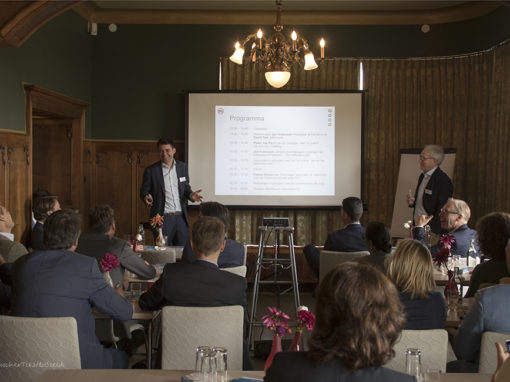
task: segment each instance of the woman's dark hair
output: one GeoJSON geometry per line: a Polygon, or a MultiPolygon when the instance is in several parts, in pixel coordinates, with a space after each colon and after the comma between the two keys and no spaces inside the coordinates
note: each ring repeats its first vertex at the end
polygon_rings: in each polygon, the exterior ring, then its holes
{"type": "Polygon", "coordinates": [[[370,265],[348,262],[339,265],[330,271],[320,284],[317,296],[315,325],[309,341],[309,358],[316,363],[321,364],[337,358],[348,368],[352,370],[381,366],[390,361],[394,356],[393,347],[405,325],[406,320],[397,290],[391,281],[379,271],[370,265]]]}
{"type": "Polygon", "coordinates": [[[493,259],[505,259],[506,255],[504,251],[510,237],[510,214],[503,212],[492,212],[482,217],[477,223],[476,231],[477,231],[479,245],[484,256],[493,259]]]}
{"type": "Polygon", "coordinates": [[[390,253],[392,248],[391,243],[391,234],[389,229],[384,223],[378,222],[371,222],[367,224],[366,230],[365,237],[367,241],[371,241],[376,250],[385,252],[386,253],[390,253]]]}

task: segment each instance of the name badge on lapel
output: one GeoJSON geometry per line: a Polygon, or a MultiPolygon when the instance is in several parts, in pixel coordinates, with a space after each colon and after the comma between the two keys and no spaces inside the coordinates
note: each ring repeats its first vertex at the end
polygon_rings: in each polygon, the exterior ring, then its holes
{"type": "Polygon", "coordinates": [[[186,177],[180,177],[179,180],[181,182],[186,182],[186,177]]]}
{"type": "Polygon", "coordinates": [[[426,189],[424,190],[425,194],[432,195],[432,190],[430,189],[426,189]]]}

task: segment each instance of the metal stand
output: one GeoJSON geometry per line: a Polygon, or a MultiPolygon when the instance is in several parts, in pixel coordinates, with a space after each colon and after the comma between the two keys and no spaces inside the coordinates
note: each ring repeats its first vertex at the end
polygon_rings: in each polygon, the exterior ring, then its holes
{"type": "Polygon", "coordinates": [[[299,290],[293,238],[294,227],[275,227],[259,226],[259,245],[254,284],[249,324],[248,341],[250,347],[252,347],[253,326],[262,326],[262,321],[256,321],[256,309],[258,300],[259,284],[272,284],[276,286],[277,307],[280,308],[280,296],[292,290],[294,295],[295,311],[297,316],[298,309],[300,302],[299,290]],[[275,236],[274,257],[270,258],[264,258],[264,242],[269,229],[269,235],[271,231],[275,230],[275,236]],[[280,241],[280,232],[286,233],[289,245],[289,259],[279,259],[280,241]],[[284,264],[290,264],[292,277],[292,281],[283,281],[278,279],[279,273],[279,267],[283,268],[284,264]],[[273,280],[260,280],[262,269],[264,265],[273,267],[274,271],[274,275],[273,280]],[[292,284],[292,286],[280,293],[280,284],[292,284]]]}

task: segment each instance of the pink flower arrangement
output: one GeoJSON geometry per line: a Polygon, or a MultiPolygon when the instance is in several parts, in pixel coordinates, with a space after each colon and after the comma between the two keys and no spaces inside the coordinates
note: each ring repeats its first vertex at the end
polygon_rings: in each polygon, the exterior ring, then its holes
{"type": "Polygon", "coordinates": [[[296,330],[301,333],[306,326],[307,331],[308,330],[312,330],[314,325],[315,319],[315,315],[309,311],[307,307],[305,306],[300,306],[298,309],[297,323],[297,327],[296,330]]]}
{"type": "Polygon", "coordinates": [[[291,333],[291,329],[289,328],[288,321],[290,317],[282,311],[274,307],[267,307],[270,313],[262,317],[263,321],[267,328],[275,332],[276,335],[282,337],[287,333],[291,333]]]}
{"type": "Polygon", "coordinates": [[[452,244],[455,242],[455,239],[453,235],[451,234],[443,234],[440,239],[440,241],[443,245],[443,248],[451,249],[452,244]]]}
{"type": "Polygon", "coordinates": [[[163,226],[163,217],[158,214],[157,214],[152,218],[151,218],[150,222],[152,227],[158,228],[163,226]]]}
{"type": "Polygon", "coordinates": [[[440,251],[436,252],[434,255],[434,263],[440,266],[440,265],[444,264],[448,271],[448,258],[450,254],[450,250],[452,245],[455,241],[454,235],[450,234],[443,234],[440,239],[440,241],[443,246],[440,251]]]}
{"type": "Polygon", "coordinates": [[[100,262],[101,267],[104,273],[105,272],[109,272],[112,270],[116,269],[119,265],[120,264],[118,259],[116,255],[110,253],[106,253],[100,262]]]}

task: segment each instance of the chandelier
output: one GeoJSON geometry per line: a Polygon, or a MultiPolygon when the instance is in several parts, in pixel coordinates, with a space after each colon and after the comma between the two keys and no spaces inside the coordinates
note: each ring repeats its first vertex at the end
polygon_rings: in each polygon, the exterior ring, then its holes
{"type": "MultiPolygon", "coordinates": [[[[304,70],[313,70],[318,67],[313,54],[310,49],[307,41],[302,37],[297,35],[296,31],[292,31],[289,41],[282,32],[283,26],[281,23],[281,0],[276,0],[276,22],[274,26],[274,34],[266,38],[260,28],[256,34],[251,34],[246,37],[242,43],[236,42],[234,52],[230,58],[233,62],[240,65],[249,63],[258,64],[264,68],[266,81],[273,87],[280,88],[287,84],[291,75],[290,70],[293,65],[297,63],[302,64],[304,70]],[[245,58],[245,47],[249,47],[250,51],[249,55],[245,58]]],[[[321,59],[324,59],[324,50],[325,42],[323,38],[320,40],[321,52],[321,59]]]]}

